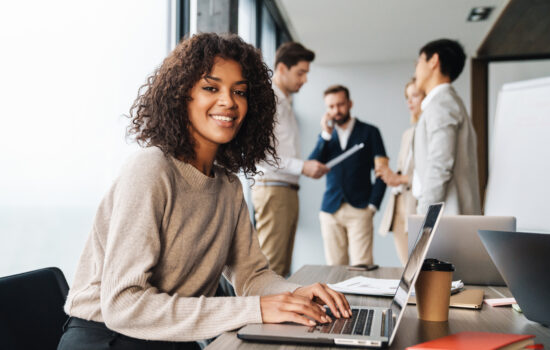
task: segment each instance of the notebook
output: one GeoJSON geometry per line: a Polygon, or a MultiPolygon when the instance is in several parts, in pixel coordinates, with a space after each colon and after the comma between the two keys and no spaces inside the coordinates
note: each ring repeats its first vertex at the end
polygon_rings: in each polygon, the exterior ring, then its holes
{"type": "Polygon", "coordinates": [[[436,349],[441,350],[451,349],[456,350],[490,350],[494,349],[509,350],[523,349],[525,346],[534,344],[534,335],[510,334],[497,333],[479,332],[461,332],[419,344],[406,348],[408,350],[432,350],[436,349]]]}

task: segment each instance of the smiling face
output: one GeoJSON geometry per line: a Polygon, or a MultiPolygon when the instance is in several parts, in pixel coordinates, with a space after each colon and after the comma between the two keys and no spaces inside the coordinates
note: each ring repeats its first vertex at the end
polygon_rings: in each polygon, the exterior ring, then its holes
{"type": "Polygon", "coordinates": [[[203,76],[192,88],[190,94],[192,99],[188,104],[188,113],[191,125],[191,134],[199,148],[216,149],[222,144],[230,142],[237,134],[246,115],[248,106],[247,97],[247,83],[242,74],[242,66],[234,60],[227,60],[217,57],[211,71],[203,76]]]}

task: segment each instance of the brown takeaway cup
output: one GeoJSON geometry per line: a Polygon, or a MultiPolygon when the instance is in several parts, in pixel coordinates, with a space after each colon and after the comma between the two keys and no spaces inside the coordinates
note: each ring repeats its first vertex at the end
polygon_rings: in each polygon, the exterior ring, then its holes
{"type": "Polygon", "coordinates": [[[433,259],[426,259],[423,264],[422,269],[415,284],[416,301],[419,318],[426,321],[447,321],[449,309],[452,274],[454,270],[454,266],[450,263],[433,259]]]}

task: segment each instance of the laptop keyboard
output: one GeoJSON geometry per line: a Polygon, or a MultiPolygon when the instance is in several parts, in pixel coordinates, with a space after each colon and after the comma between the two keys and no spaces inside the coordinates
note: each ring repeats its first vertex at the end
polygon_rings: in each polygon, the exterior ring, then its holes
{"type": "Polygon", "coordinates": [[[343,318],[338,319],[331,313],[330,309],[327,309],[327,314],[334,320],[330,323],[317,325],[308,329],[308,332],[313,332],[317,331],[323,333],[337,334],[370,335],[372,326],[372,322],[374,314],[374,310],[370,309],[352,309],[352,317],[347,319],[343,318]]]}

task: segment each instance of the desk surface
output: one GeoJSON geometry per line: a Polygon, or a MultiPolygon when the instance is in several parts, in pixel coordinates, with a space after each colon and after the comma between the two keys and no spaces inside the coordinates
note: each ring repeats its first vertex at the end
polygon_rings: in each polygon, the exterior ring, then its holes
{"type": "MultiPolygon", "coordinates": [[[[536,335],[536,342],[545,344],[548,349],[550,345],[550,329],[539,324],[528,320],[521,314],[515,311],[510,307],[491,307],[483,304],[482,310],[474,310],[451,308],[449,314],[449,321],[440,323],[422,321],[417,318],[416,305],[408,305],[400,325],[395,339],[390,349],[402,349],[412,345],[462,331],[481,331],[505,333],[531,334],[536,335]]],[[[401,278],[402,268],[381,268],[377,270],[365,272],[357,271],[348,271],[345,266],[324,266],[306,265],[289,278],[290,281],[306,285],[317,282],[334,283],[359,275],[381,278],[401,278]]],[[[207,347],[208,350],[225,349],[314,349],[315,346],[284,344],[266,344],[244,341],[237,338],[235,330],[222,335],[207,347]]],[[[390,298],[347,295],[350,305],[389,306],[390,298]]],[[[510,293],[506,287],[466,286],[466,288],[480,288],[484,290],[485,298],[512,297],[510,293]]],[[[321,349],[344,349],[341,347],[325,347],[321,349]]]]}

